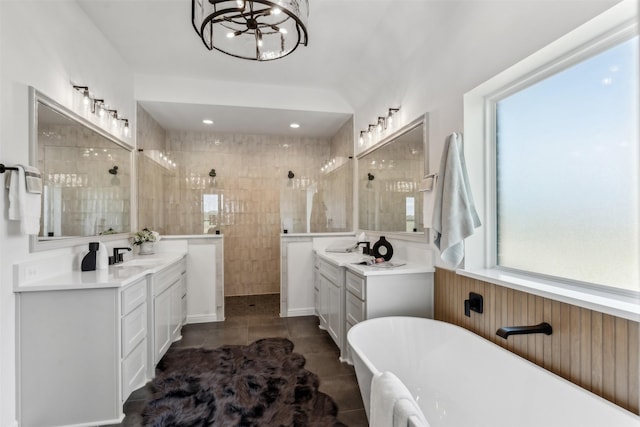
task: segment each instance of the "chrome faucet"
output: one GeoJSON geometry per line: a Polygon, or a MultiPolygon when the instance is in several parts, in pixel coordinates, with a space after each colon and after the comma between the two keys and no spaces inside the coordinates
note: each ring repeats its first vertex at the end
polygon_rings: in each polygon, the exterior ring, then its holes
{"type": "Polygon", "coordinates": [[[528,334],[543,333],[547,335],[551,335],[553,331],[551,326],[548,322],[544,322],[537,325],[525,326],[516,326],[502,327],[495,333],[499,336],[506,339],[511,335],[528,334]]]}
{"type": "Polygon", "coordinates": [[[110,257],[109,262],[110,260],[109,264],[117,264],[123,262],[123,254],[118,251],[123,250],[131,251],[132,249],[129,247],[116,247],[114,248],[113,249],[113,257],[110,257]]]}

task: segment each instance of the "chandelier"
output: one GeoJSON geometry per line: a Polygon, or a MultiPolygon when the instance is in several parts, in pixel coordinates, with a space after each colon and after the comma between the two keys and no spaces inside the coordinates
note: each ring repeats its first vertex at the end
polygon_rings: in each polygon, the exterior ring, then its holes
{"type": "Polygon", "coordinates": [[[308,14],[308,0],[275,0],[271,1],[261,0],[192,0],[192,25],[209,50],[215,49],[238,58],[261,61],[266,61],[281,58],[291,53],[301,44],[306,46],[308,39],[306,25],[308,14]]]}

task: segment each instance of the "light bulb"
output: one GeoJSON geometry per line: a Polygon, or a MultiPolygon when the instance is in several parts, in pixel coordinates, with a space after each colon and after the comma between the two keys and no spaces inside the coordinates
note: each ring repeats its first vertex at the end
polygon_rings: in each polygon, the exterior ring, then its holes
{"type": "Polygon", "coordinates": [[[276,7],[273,7],[271,11],[274,15],[277,15],[281,13],[282,12],[280,8],[276,7]]]}
{"type": "Polygon", "coordinates": [[[87,104],[88,106],[90,102],[89,91],[87,90],[84,91],[83,103],[86,107],[87,104]]]}
{"type": "Polygon", "coordinates": [[[288,32],[289,31],[285,28],[279,28],[279,32],[282,34],[287,34],[288,32]]]}

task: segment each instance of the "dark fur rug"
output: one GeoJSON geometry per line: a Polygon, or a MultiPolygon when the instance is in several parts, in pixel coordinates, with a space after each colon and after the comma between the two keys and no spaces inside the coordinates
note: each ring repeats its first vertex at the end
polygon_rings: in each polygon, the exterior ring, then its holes
{"type": "Polygon", "coordinates": [[[305,360],[303,356],[293,352],[293,342],[283,338],[265,338],[246,346],[224,346],[213,350],[198,348],[169,351],[158,365],[156,378],[151,382],[156,394],[143,411],[144,425],[157,427],[234,426],[268,427],[289,426],[332,427],[345,426],[336,419],[338,408],[332,398],[318,390],[319,380],[317,376],[304,368],[305,360]]]}

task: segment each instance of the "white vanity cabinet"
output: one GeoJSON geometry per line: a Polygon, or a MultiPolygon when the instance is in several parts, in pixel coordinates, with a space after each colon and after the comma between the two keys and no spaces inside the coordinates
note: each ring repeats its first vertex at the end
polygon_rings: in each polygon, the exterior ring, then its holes
{"type": "Polygon", "coordinates": [[[186,266],[185,259],[181,260],[168,266],[150,277],[149,292],[150,309],[149,314],[149,324],[153,326],[149,344],[149,377],[151,378],[155,375],[154,368],[173,342],[181,338],[181,329],[186,317],[186,266]]]}
{"type": "Polygon", "coordinates": [[[344,326],[345,312],[345,269],[322,258],[316,256],[315,260],[316,272],[316,277],[314,282],[317,287],[317,309],[320,322],[320,327],[327,330],[329,334],[341,351],[341,358],[346,345],[346,338],[344,326]]]}
{"type": "MultiPolygon", "coordinates": [[[[419,271],[404,272],[399,266],[397,270],[382,271],[374,270],[374,267],[364,267],[358,270],[354,268],[346,270],[346,319],[345,334],[356,324],[364,320],[378,317],[391,316],[408,316],[433,318],[433,272],[419,271]]],[[[350,359],[349,354],[346,359],[350,359]]]]}
{"type": "Polygon", "coordinates": [[[18,338],[18,410],[21,426],[91,425],[110,424],[120,421],[124,415],[121,407],[132,391],[144,385],[147,379],[147,279],[143,277],[129,285],[118,287],[22,292],[17,294],[18,338]]]}
{"type": "MultiPolygon", "coordinates": [[[[85,272],[72,270],[36,281],[23,281],[16,286],[17,346],[17,410],[21,427],[76,426],[89,426],[119,424],[124,417],[123,404],[133,391],[143,386],[153,376],[155,366],[172,342],[180,338],[181,328],[185,321],[187,284],[184,254],[180,252],[149,259],[138,259],[102,270],[85,272]]],[[[29,263],[15,267],[18,272],[29,268],[29,263]]]]}

